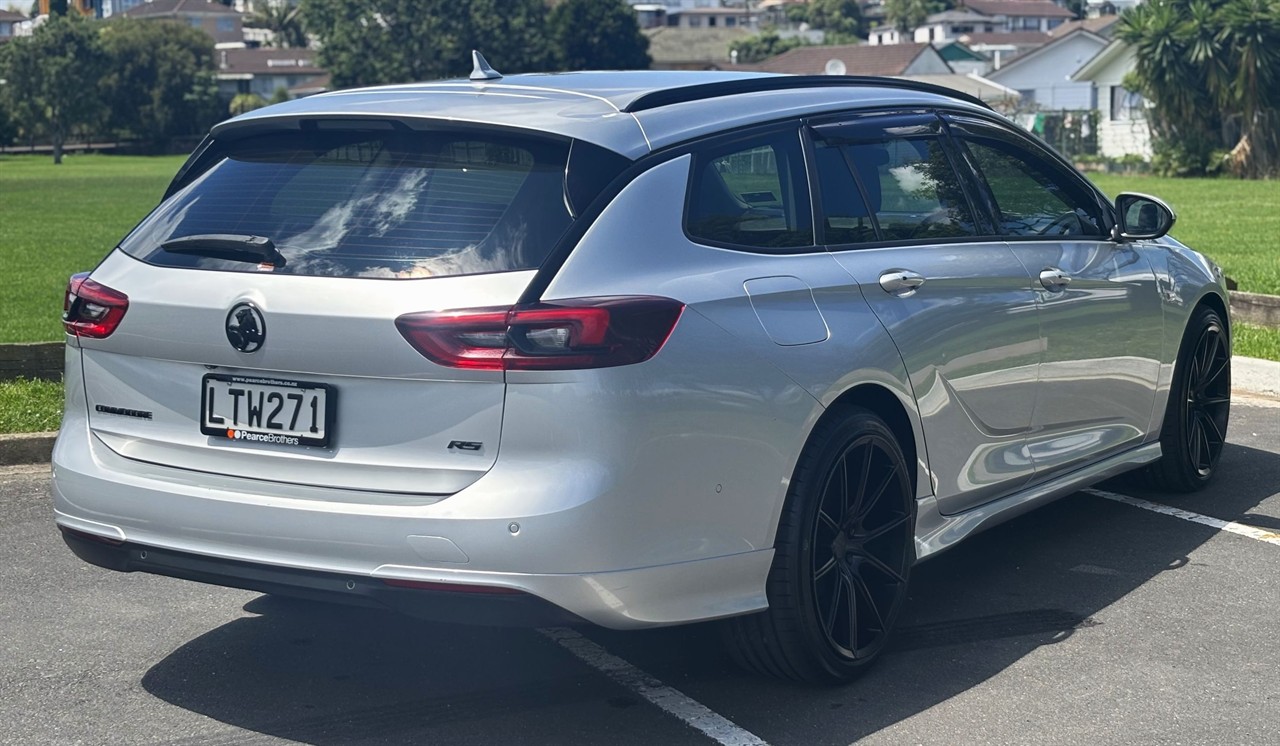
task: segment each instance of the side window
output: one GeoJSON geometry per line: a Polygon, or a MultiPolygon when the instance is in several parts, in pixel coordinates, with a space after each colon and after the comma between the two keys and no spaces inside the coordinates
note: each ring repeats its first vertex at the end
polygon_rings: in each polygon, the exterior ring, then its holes
{"type": "Polygon", "coordinates": [[[881,142],[857,143],[845,146],[863,187],[883,241],[945,238],[977,235],[974,219],[959,179],[937,137],[891,139],[881,142]]]}
{"type": "Polygon", "coordinates": [[[1099,237],[1107,235],[1101,207],[1093,194],[1081,184],[1076,183],[1035,155],[1011,143],[995,140],[965,138],[966,145],[994,198],[1003,232],[1009,235],[1041,237],[1070,236],[1099,237]]]}
{"type": "Polygon", "coordinates": [[[763,136],[759,140],[707,151],[695,158],[686,215],[686,229],[691,237],[717,243],[764,249],[813,246],[812,214],[799,139],[794,131],[763,136]]]}

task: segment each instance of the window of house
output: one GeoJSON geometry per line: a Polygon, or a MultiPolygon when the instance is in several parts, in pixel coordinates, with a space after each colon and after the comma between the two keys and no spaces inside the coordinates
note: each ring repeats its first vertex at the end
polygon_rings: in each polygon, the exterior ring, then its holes
{"type": "Polygon", "coordinates": [[[1040,156],[1012,143],[1003,140],[962,137],[965,144],[994,199],[1003,233],[1014,236],[1037,237],[1078,236],[1103,237],[1107,234],[1101,206],[1095,194],[1078,181],[1040,156]]]}
{"type": "Polygon", "coordinates": [[[203,22],[201,18],[197,16],[187,16],[187,20],[190,26],[197,28],[203,28],[203,22]]]}
{"type": "Polygon", "coordinates": [[[1111,98],[1109,120],[1114,121],[1128,121],[1143,118],[1142,106],[1144,101],[1140,94],[1126,89],[1121,86],[1110,86],[1111,98]]]}
{"type": "Polygon", "coordinates": [[[763,249],[813,246],[812,217],[804,161],[796,132],[770,133],[746,144],[741,142],[697,154],[695,160],[686,216],[686,229],[691,237],[714,243],[763,249]]]}
{"type": "Polygon", "coordinates": [[[219,18],[217,21],[217,31],[221,33],[234,33],[235,29],[235,23],[233,18],[219,18]]]}

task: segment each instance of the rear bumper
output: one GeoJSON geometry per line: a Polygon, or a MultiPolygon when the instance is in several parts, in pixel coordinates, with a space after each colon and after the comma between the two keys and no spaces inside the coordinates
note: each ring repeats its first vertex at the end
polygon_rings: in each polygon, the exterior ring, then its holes
{"type": "Polygon", "coordinates": [[[62,536],[68,547],[81,559],[93,565],[120,572],[143,572],[223,586],[342,605],[386,608],[418,618],[440,622],[503,626],[553,626],[581,624],[585,620],[535,596],[519,592],[485,592],[480,588],[459,585],[460,591],[447,591],[428,588],[399,587],[368,577],[273,566],[204,556],[129,543],[115,543],[90,534],[62,527],[62,536]]]}
{"type": "Polygon", "coordinates": [[[82,559],[113,570],[146,572],[271,593],[396,608],[421,617],[481,623],[522,624],[527,617],[540,624],[576,618],[617,630],[689,623],[758,611],[767,605],[764,587],[774,551],[769,549],[626,569],[596,565],[600,571],[576,571],[608,556],[609,530],[631,533],[635,526],[603,524],[590,514],[590,502],[552,515],[514,514],[509,518],[461,516],[453,497],[427,506],[325,502],[310,493],[323,490],[278,485],[278,493],[263,495],[264,484],[129,461],[97,442],[82,422],[68,416],[54,449],[52,490],[58,527],[119,544],[119,548],[83,537],[68,542],[82,559]],[[519,591],[525,598],[458,599],[459,594],[389,587],[388,580],[478,586],[519,591]],[[566,572],[544,571],[547,558],[555,556],[566,572]]]}

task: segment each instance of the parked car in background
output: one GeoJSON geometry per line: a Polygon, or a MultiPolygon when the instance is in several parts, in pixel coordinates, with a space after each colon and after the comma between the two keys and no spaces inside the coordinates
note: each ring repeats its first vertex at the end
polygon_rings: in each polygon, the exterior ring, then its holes
{"type": "Polygon", "coordinates": [[[261,109],[218,125],[177,175],[160,204],[90,275],[74,277],[67,292],[67,406],[53,458],[55,518],[69,546],[88,563],[274,593],[377,606],[458,622],[591,623],[622,630],[721,619],[732,650],[749,668],[801,680],[848,680],[881,653],[903,604],[912,567],[1001,520],[1134,468],[1165,490],[1194,491],[1214,476],[1229,417],[1230,335],[1225,286],[1217,265],[1166,235],[1175,217],[1157,198],[1125,193],[1112,203],[1060,157],[973,99],[928,85],[886,79],[687,72],[609,72],[501,77],[480,63],[472,79],[336,92],[261,109]]]}

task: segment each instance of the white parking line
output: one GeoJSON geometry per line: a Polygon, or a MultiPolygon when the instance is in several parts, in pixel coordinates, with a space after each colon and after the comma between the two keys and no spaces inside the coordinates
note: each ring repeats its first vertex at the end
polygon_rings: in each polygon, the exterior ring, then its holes
{"type": "Polygon", "coordinates": [[[599,645],[569,628],[540,628],[539,632],[559,644],[579,659],[608,676],[612,680],[636,693],[669,714],[674,716],[724,746],[768,746],[765,741],[689,697],[622,659],[610,653],[599,645]]]}
{"type": "Polygon", "coordinates": [[[1122,503],[1157,513],[1174,517],[1210,527],[1218,530],[1235,534],[1274,545],[1280,546],[1280,534],[1244,524],[1222,520],[1201,514],[1116,493],[1095,489],[1084,489],[1085,493],[1122,503]]]}

